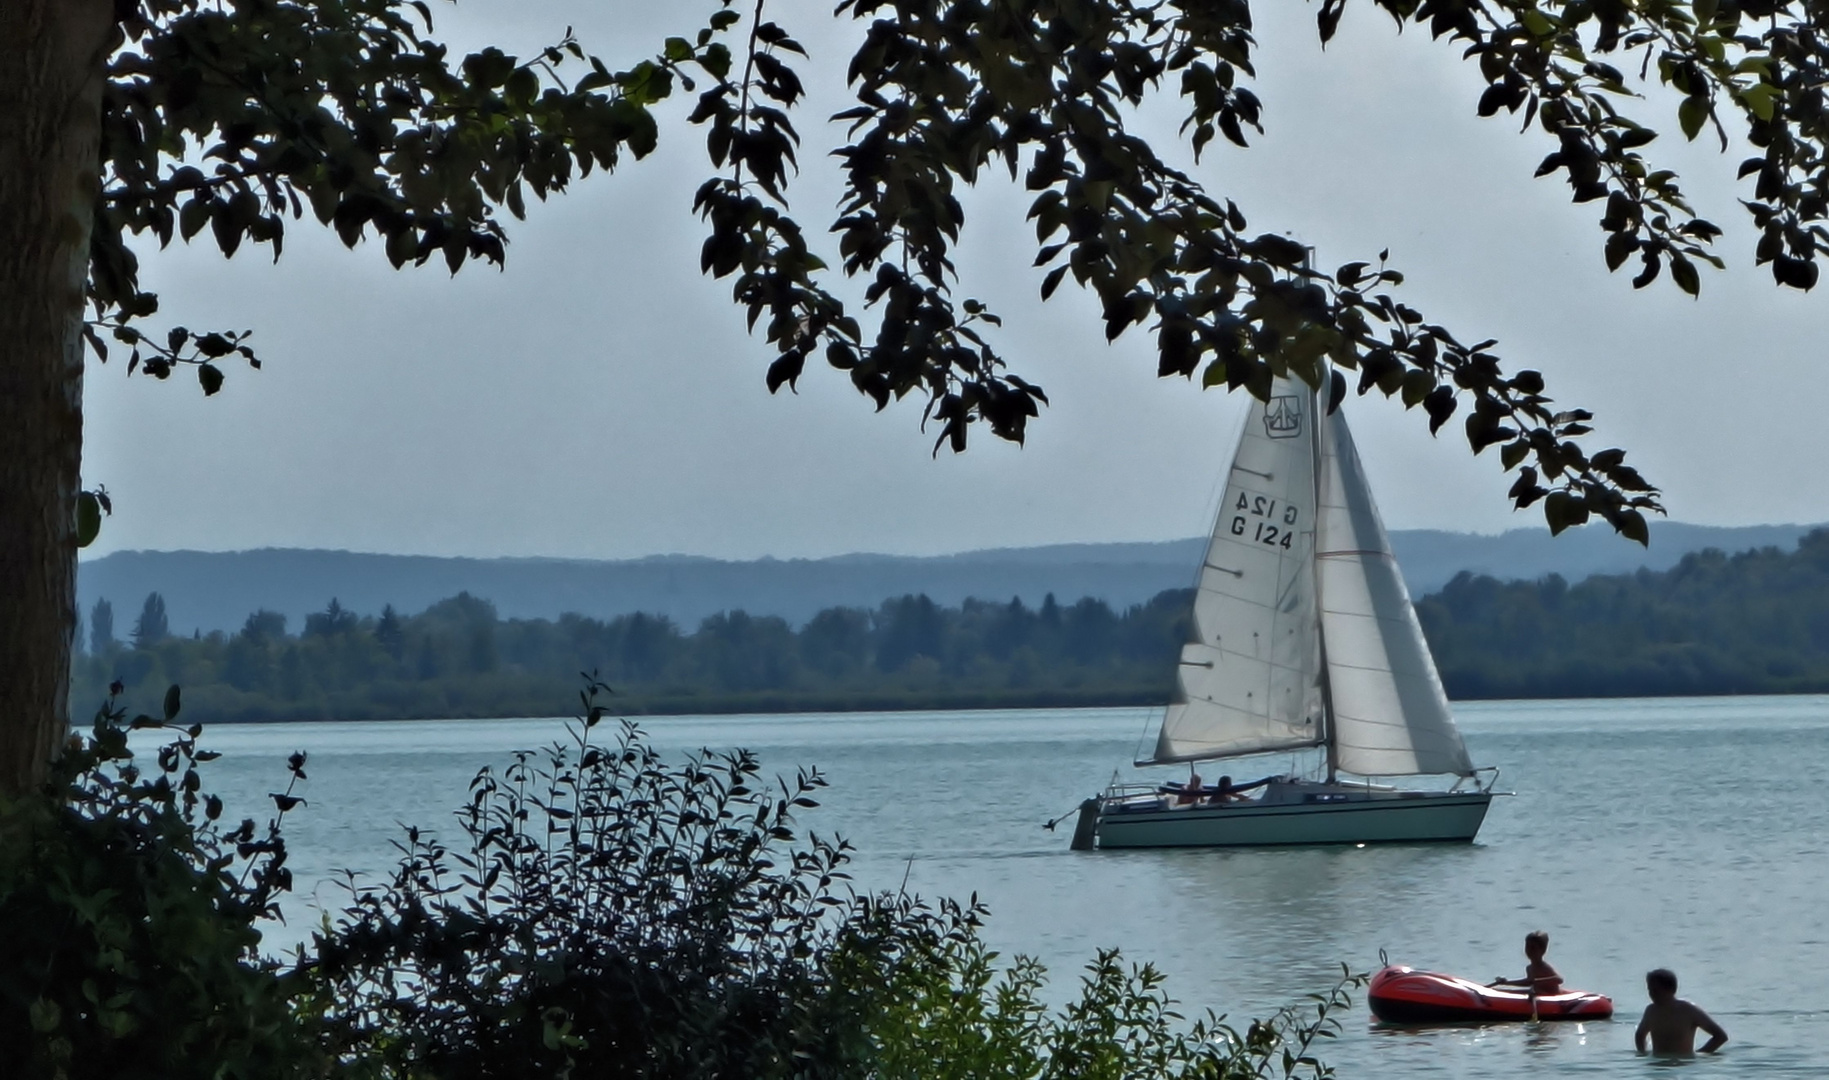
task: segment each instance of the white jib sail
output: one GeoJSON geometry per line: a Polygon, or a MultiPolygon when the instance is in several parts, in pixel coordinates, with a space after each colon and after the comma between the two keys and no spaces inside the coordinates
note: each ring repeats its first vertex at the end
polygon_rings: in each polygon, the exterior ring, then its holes
{"type": "Polygon", "coordinates": [[[1215,529],[1198,580],[1193,616],[1197,640],[1184,646],[1180,663],[1178,700],[1168,707],[1150,763],[1186,761],[1316,745],[1321,733],[1320,656],[1313,549],[1315,530],[1315,396],[1304,383],[1275,380],[1269,402],[1253,402],[1234,457],[1215,529]]]}
{"type": "Polygon", "coordinates": [[[1470,775],[1473,769],[1374,502],[1343,414],[1339,411],[1323,420],[1317,565],[1337,764],[1342,769],[1365,777],[1447,773],[1470,775]]]}

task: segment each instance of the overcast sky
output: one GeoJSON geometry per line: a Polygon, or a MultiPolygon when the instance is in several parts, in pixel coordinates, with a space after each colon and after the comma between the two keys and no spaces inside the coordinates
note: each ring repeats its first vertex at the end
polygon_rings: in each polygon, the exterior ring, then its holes
{"type": "MultiPolygon", "coordinates": [[[[1156,380],[1150,340],[1137,330],[1108,347],[1092,304],[1066,289],[1042,306],[1022,194],[995,177],[972,197],[959,295],[983,298],[1006,318],[1000,350],[1053,398],[1022,449],[982,436],[966,455],[933,458],[912,400],[876,415],[840,373],[810,366],[797,395],[765,393],[766,348],[747,336],[726,284],[700,278],[691,194],[706,173],[701,132],[683,125],[683,107],[665,114],[662,151],[609,177],[595,176],[512,227],[508,269],[392,271],[373,242],[348,252],[310,220],[292,225],[281,263],[253,245],[228,262],[206,244],[145,256],[145,284],[163,294],[163,320],[255,330],[266,370],[232,368],[224,392],[206,402],[188,374],[162,384],[91,363],[85,481],[107,484],[117,508],[93,554],[129,548],[323,547],[401,553],[619,558],[661,553],[794,557],[865,551],[916,554],[1060,542],[1170,539],[1205,531],[1243,402],[1178,380],[1156,380]]],[[[1598,204],[1569,205],[1564,180],[1530,178],[1549,145],[1514,119],[1477,119],[1478,75],[1453,49],[1357,4],[1325,55],[1314,38],[1312,5],[1260,4],[1259,92],[1269,132],[1248,151],[1211,152],[1197,174],[1244,209],[1254,230],[1286,232],[1316,247],[1325,267],[1389,250],[1408,278],[1401,297],[1466,340],[1495,336],[1508,367],[1542,369],[1557,399],[1597,413],[1596,447],[1617,444],[1666,493],[1673,519],[1724,525],[1829,520],[1829,484],[1823,482],[1826,296],[1780,292],[1753,259],[1731,172],[1741,155],[1682,145],[1672,114],[1658,115],[1656,153],[1682,172],[1702,214],[1726,228],[1727,274],[1704,271],[1702,300],[1684,298],[1666,279],[1642,293],[1603,267],[1598,204]]],[[[1388,525],[1493,532],[1542,520],[1509,512],[1495,454],[1473,459],[1459,435],[1431,440],[1422,417],[1375,395],[1347,405],[1388,525]]],[[[467,46],[490,38],[523,55],[572,26],[612,63],[630,63],[710,5],[510,0],[438,8],[440,35],[467,46]]],[[[813,232],[829,217],[837,182],[822,155],[840,136],[815,118],[841,106],[848,28],[833,24],[830,0],[778,0],[769,11],[809,41],[817,103],[800,119],[807,143],[794,209],[813,232]]]]}

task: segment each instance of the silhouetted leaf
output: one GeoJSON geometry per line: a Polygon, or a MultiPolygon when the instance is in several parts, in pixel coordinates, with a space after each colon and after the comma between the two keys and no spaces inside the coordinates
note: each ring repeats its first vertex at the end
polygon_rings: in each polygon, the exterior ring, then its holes
{"type": "Polygon", "coordinates": [[[101,502],[93,492],[83,491],[78,494],[76,508],[76,546],[80,548],[90,546],[99,534],[102,522],[102,509],[101,502]]]}

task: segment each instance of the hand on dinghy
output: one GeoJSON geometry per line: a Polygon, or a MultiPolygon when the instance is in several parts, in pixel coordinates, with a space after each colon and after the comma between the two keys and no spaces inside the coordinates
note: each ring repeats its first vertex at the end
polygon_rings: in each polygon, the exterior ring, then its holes
{"type": "Polygon", "coordinates": [[[1387,965],[1373,975],[1368,987],[1368,1004],[1375,1017],[1387,1023],[1410,1024],[1579,1020],[1599,1020],[1611,1018],[1614,1005],[1609,997],[1585,991],[1567,990],[1545,995],[1533,994],[1529,990],[1487,986],[1458,976],[1417,970],[1404,965],[1387,965]]]}

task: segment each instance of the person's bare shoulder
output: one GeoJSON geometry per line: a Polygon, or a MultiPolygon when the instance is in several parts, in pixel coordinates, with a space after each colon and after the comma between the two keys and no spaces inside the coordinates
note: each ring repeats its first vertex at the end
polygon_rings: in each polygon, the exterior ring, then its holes
{"type": "Polygon", "coordinates": [[[1703,1008],[1686,1000],[1682,1002],[1685,1009],[1687,1019],[1703,1029],[1713,1033],[1721,1030],[1720,1026],[1703,1008]]]}

